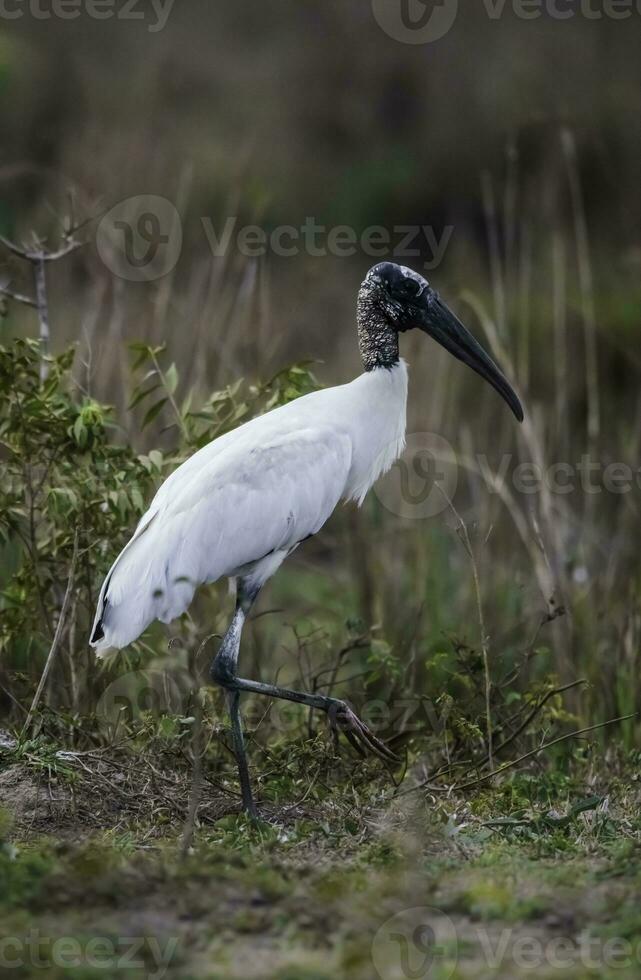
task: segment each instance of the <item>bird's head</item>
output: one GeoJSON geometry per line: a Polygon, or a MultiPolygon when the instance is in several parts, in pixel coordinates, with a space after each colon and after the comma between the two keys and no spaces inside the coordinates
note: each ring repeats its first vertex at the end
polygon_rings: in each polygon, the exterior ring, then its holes
{"type": "Polygon", "coordinates": [[[411,269],[389,262],[384,262],[372,267],[362,285],[359,297],[361,308],[384,318],[388,326],[398,334],[417,328],[426,333],[457,358],[465,363],[492,385],[507,403],[518,420],[523,421],[523,409],[514,390],[494,362],[472,335],[449,309],[426,279],[411,269]]]}

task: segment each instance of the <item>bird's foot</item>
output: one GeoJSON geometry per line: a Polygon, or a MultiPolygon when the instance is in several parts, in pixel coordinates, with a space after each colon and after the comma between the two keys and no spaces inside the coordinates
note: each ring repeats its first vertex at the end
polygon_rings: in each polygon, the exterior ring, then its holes
{"type": "Polygon", "coordinates": [[[256,823],[263,822],[264,818],[263,817],[256,806],[252,805],[253,806],[243,806],[240,811],[250,822],[256,823]]]}
{"type": "Polygon", "coordinates": [[[333,699],[327,711],[330,728],[337,744],[339,734],[344,734],[347,740],[360,755],[364,756],[369,752],[390,763],[399,763],[399,759],[370,729],[366,724],[359,719],[346,702],[333,699]]]}

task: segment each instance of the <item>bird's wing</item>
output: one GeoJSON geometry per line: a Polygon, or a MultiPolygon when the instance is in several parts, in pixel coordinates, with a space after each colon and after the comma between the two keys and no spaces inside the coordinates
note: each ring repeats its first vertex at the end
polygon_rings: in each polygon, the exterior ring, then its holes
{"type": "Polygon", "coordinates": [[[98,647],[122,647],[135,640],[155,618],[168,623],[187,609],[199,584],[230,575],[274,552],[287,551],[322,528],[343,495],[351,463],[352,449],[350,437],[329,427],[307,425],[282,434],[262,426],[255,429],[261,439],[251,438],[251,432],[237,442],[230,441],[198,467],[182,467],[171,476],[171,494],[159,493],[134,535],[113,566],[102,588],[91,644],[98,647]]]}

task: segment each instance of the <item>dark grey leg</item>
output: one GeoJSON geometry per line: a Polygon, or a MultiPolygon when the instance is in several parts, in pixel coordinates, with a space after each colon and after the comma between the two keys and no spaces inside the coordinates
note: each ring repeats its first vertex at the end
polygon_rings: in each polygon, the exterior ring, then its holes
{"type": "Polygon", "coordinates": [[[305,705],[327,713],[330,726],[336,734],[342,733],[357,751],[364,756],[368,750],[389,762],[399,762],[398,758],[356,715],[345,701],[329,697],[298,692],[293,690],[240,678],[235,678],[238,690],[259,694],[278,699],[287,700],[305,705]]]}
{"type": "Polygon", "coordinates": [[[239,580],[235,615],[224,637],[220,648],[210,667],[210,674],[214,682],[225,688],[231,724],[233,746],[238,766],[243,808],[249,814],[254,817],[258,816],[252,793],[244,739],[240,709],[240,691],[236,676],[242,631],[246,617],[258,593],[256,589],[249,593],[243,581],[239,580]]]}
{"type": "Polygon", "coordinates": [[[257,814],[252,794],[246,755],[239,704],[241,692],[253,693],[299,703],[327,713],[330,725],[335,734],[343,733],[355,749],[364,755],[367,750],[390,762],[398,762],[397,757],[354,713],[344,701],[324,696],[299,692],[237,677],[237,669],[242,629],[248,613],[258,593],[255,588],[252,592],[243,580],[239,580],[236,612],[210,669],[212,680],[226,689],[231,720],[233,743],[238,766],[244,809],[253,816],[257,814]]]}
{"type": "Polygon", "coordinates": [[[240,709],[240,691],[228,691],[227,694],[231,725],[233,744],[238,766],[243,808],[251,817],[257,817],[258,815],[253,798],[246,754],[240,709]]]}

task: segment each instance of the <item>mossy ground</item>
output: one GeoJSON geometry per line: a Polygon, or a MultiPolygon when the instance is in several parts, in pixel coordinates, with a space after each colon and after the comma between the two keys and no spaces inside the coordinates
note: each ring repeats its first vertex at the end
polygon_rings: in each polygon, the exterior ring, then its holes
{"type": "Polygon", "coordinates": [[[348,781],[311,808],[270,808],[270,821],[254,825],[233,812],[199,825],[187,854],[182,853],[182,824],[170,821],[159,826],[137,815],[127,829],[121,819],[117,830],[67,822],[35,832],[24,818],[5,817],[0,868],[3,973],[12,977],[96,977],[259,978],[284,980],[385,979],[466,977],[638,977],[641,973],[641,823],[634,772],[603,768],[590,796],[584,782],[544,775],[520,777],[466,799],[426,798],[422,793],[396,794],[375,774],[357,790],[348,781]]]}

